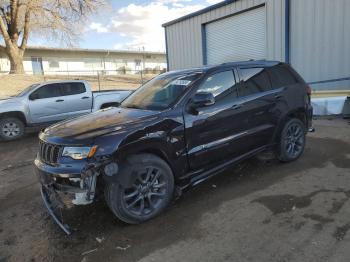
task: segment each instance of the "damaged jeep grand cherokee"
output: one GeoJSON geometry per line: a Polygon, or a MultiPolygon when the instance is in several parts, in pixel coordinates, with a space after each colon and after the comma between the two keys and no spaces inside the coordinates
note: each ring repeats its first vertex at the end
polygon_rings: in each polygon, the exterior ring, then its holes
{"type": "Polygon", "coordinates": [[[66,233],[70,233],[69,227],[63,223],[57,210],[69,206],[90,204],[100,195],[104,197],[112,212],[122,221],[134,224],[143,222],[154,217],[164,210],[174,196],[190,186],[194,186],[234,164],[266,150],[273,150],[280,160],[286,162],[296,160],[304,150],[306,132],[311,129],[312,109],[310,102],[310,88],[304,81],[288,64],[272,61],[251,61],[247,62],[226,63],[221,65],[166,73],[156,77],[141,87],[124,100],[118,108],[109,108],[87,115],[53,125],[40,133],[40,146],[35,163],[36,171],[40,180],[42,197],[51,216],[66,233]]]}

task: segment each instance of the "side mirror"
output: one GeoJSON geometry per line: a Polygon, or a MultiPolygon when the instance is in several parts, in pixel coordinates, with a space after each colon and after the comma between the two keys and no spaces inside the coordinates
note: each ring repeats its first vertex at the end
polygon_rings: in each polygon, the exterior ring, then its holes
{"type": "Polygon", "coordinates": [[[35,93],[32,93],[29,97],[29,99],[33,101],[34,100],[40,99],[39,98],[39,94],[35,93]]]}
{"type": "Polygon", "coordinates": [[[208,92],[198,92],[200,93],[196,93],[192,100],[192,106],[195,108],[203,107],[208,106],[215,104],[215,98],[213,94],[208,92]]]}

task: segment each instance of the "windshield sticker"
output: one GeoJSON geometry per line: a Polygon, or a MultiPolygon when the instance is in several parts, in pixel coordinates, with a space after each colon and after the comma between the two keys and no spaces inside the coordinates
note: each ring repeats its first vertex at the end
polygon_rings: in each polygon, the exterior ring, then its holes
{"type": "Polygon", "coordinates": [[[178,79],[176,81],[175,79],[172,83],[172,85],[176,85],[187,86],[192,82],[188,80],[184,80],[178,79]]]}

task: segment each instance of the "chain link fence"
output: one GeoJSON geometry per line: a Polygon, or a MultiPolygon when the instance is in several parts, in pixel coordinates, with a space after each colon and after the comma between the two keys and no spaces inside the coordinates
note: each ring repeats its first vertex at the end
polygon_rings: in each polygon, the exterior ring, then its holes
{"type": "Polygon", "coordinates": [[[87,70],[81,71],[64,71],[46,72],[43,74],[33,74],[33,72],[27,72],[24,74],[11,74],[8,72],[0,72],[0,97],[3,97],[15,95],[20,92],[25,88],[35,83],[62,80],[83,80],[88,81],[94,91],[103,90],[134,89],[138,88],[139,86],[158,75],[165,72],[165,70],[146,69],[144,70],[107,70],[91,71],[87,70]]]}

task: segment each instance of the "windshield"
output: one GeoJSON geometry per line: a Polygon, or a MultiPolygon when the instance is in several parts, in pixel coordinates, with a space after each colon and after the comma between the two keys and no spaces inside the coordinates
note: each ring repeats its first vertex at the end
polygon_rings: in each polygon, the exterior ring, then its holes
{"type": "Polygon", "coordinates": [[[199,73],[191,73],[193,74],[181,75],[172,75],[166,74],[156,77],[145,84],[138,89],[132,94],[122,102],[121,107],[142,109],[149,110],[163,110],[170,107],[171,105],[179,99],[191,83],[198,79],[201,74],[199,73]]]}
{"type": "Polygon", "coordinates": [[[26,88],[18,94],[15,96],[20,97],[30,92],[36,88],[36,87],[40,85],[38,84],[34,84],[26,88]]]}

